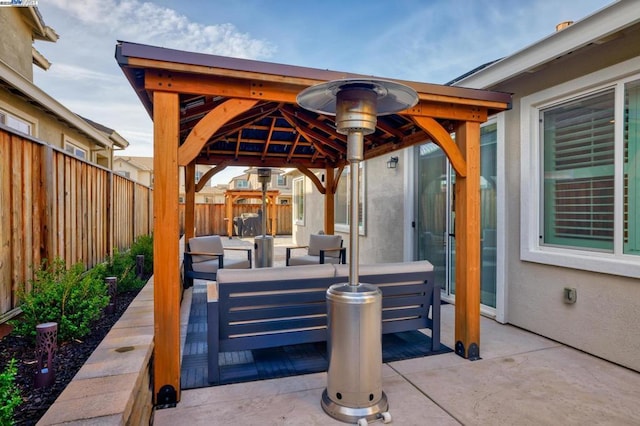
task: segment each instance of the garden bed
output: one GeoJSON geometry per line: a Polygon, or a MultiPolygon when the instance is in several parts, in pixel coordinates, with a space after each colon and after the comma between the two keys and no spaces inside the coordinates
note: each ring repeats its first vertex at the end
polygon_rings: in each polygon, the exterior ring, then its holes
{"type": "Polygon", "coordinates": [[[54,362],[56,370],[56,381],[51,387],[38,389],[34,388],[34,379],[36,368],[35,348],[29,340],[12,334],[6,336],[0,340],[0,372],[4,370],[6,366],[12,358],[16,358],[18,370],[16,378],[16,383],[19,388],[23,401],[16,409],[14,413],[14,420],[16,425],[35,425],[62,392],[129,305],[140,290],[118,293],[116,310],[110,314],[104,314],[92,327],[92,331],[81,340],[75,340],[59,345],[54,362]]]}

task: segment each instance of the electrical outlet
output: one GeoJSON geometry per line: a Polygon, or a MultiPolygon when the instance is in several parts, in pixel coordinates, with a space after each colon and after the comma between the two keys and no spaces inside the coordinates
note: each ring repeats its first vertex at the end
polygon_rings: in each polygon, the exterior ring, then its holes
{"type": "Polygon", "coordinates": [[[577,298],[577,292],[576,288],[564,288],[564,303],[569,304],[573,304],[576,302],[577,298]]]}

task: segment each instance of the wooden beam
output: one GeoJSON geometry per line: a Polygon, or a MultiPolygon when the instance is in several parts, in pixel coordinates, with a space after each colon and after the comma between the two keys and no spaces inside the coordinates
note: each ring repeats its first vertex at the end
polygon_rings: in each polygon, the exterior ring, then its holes
{"type": "Polygon", "coordinates": [[[432,138],[433,142],[435,143],[443,149],[457,174],[461,176],[466,176],[467,164],[460,148],[452,138],[447,130],[442,127],[435,119],[428,117],[416,116],[412,116],[413,121],[432,138]]]}
{"type": "Polygon", "coordinates": [[[455,321],[455,353],[463,357],[473,360],[479,359],[480,355],[480,234],[481,227],[480,190],[480,124],[473,122],[468,122],[460,125],[456,132],[456,139],[466,160],[467,170],[466,176],[457,175],[455,186],[455,210],[456,214],[455,223],[456,253],[455,264],[456,286],[455,321]]]}
{"type": "Polygon", "coordinates": [[[179,102],[178,95],[173,93],[154,92],[154,103],[154,215],[154,359],[153,368],[154,400],[155,404],[173,404],[180,400],[180,318],[179,229],[178,203],[179,189],[178,156],[179,114],[179,102]]]}
{"type": "Polygon", "coordinates": [[[145,89],[150,90],[165,90],[177,93],[196,93],[201,95],[220,96],[249,100],[264,100],[290,103],[295,104],[298,93],[308,86],[304,86],[282,82],[274,82],[255,80],[248,80],[217,76],[199,75],[153,70],[147,70],[145,77],[145,89]]]}
{"type": "Polygon", "coordinates": [[[321,194],[326,194],[326,189],[325,187],[320,180],[312,171],[307,168],[303,166],[297,166],[298,170],[308,177],[316,187],[321,194]]]}
{"type": "Polygon", "coordinates": [[[183,145],[180,146],[178,155],[179,165],[185,166],[195,159],[211,136],[231,119],[255,106],[258,101],[250,101],[239,99],[229,99],[212,110],[196,124],[186,139],[183,145]]]}
{"type": "Polygon", "coordinates": [[[185,243],[195,236],[195,194],[196,190],[195,179],[196,165],[193,161],[184,168],[185,176],[185,220],[184,218],[185,227],[184,231],[185,237],[185,243]]]}
{"type": "Polygon", "coordinates": [[[462,98],[454,98],[429,94],[420,94],[420,100],[417,105],[412,108],[405,111],[402,115],[429,117],[440,119],[446,119],[460,121],[471,121],[481,123],[487,121],[488,112],[488,108],[505,109],[506,105],[502,102],[473,100],[462,98]]]}
{"type": "Polygon", "coordinates": [[[209,181],[213,176],[227,168],[229,162],[220,162],[217,166],[208,170],[201,178],[197,183],[195,188],[196,192],[200,192],[203,188],[209,181]]]}

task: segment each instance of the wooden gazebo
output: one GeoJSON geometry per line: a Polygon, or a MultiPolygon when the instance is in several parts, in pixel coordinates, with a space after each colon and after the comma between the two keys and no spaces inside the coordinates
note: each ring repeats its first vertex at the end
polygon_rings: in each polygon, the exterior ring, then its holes
{"type": "MultiPolygon", "coordinates": [[[[324,196],[325,230],[333,234],[334,212],[334,196],[341,171],[346,165],[346,137],[336,132],[333,117],[309,112],[296,105],[296,97],[299,92],[313,85],[333,80],[368,76],[187,52],[120,41],[116,47],[116,58],[124,73],[154,122],[154,297],[155,311],[154,394],[157,405],[180,401],[180,314],[178,196],[179,166],[185,166],[187,187],[186,192],[185,227],[187,239],[193,231],[195,190],[195,165],[203,164],[216,166],[206,179],[228,166],[271,167],[295,167],[307,176],[324,196]],[[322,183],[310,169],[323,169],[327,179],[322,183]]],[[[365,137],[364,160],[430,140],[442,147],[456,172],[455,200],[456,222],[456,263],[455,352],[464,358],[479,358],[480,280],[480,126],[490,115],[509,108],[512,96],[502,93],[389,79],[408,85],[417,91],[420,100],[416,106],[400,113],[379,117],[376,132],[365,137]]]]}
{"type": "MultiPolygon", "coordinates": [[[[262,191],[254,190],[227,190],[225,193],[225,210],[227,234],[230,238],[233,234],[233,204],[240,199],[261,199],[263,195],[262,191]]],[[[276,200],[280,193],[278,190],[269,190],[265,193],[267,208],[267,212],[263,212],[262,214],[267,214],[267,219],[271,221],[270,227],[271,235],[275,237],[277,227],[276,200]]],[[[266,230],[261,231],[266,234],[266,230]]]]}

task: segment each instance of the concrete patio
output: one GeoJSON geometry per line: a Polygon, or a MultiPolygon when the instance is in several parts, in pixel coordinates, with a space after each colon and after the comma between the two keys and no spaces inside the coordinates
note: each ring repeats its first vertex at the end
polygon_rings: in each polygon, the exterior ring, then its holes
{"type": "MultiPolygon", "coordinates": [[[[480,425],[599,424],[614,425],[640,425],[640,374],[512,326],[500,324],[489,318],[481,318],[481,360],[472,362],[463,359],[452,353],[389,363],[383,366],[383,386],[389,400],[393,423],[398,425],[453,424],[480,425]]],[[[322,411],[320,404],[321,395],[326,385],[326,372],[308,375],[183,391],[178,407],[155,410],[154,425],[186,424],[190,425],[235,424],[266,425],[341,425],[322,411]]],[[[454,347],[454,305],[445,305],[442,309],[442,343],[454,347]]],[[[284,246],[292,244],[288,238],[275,238],[274,265],[284,264],[284,246]]],[[[182,322],[185,328],[188,319],[190,290],[184,295],[182,322]]],[[[224,243],[231,245],[251,244],[250,239],[233,239],[224,243]]]]}

